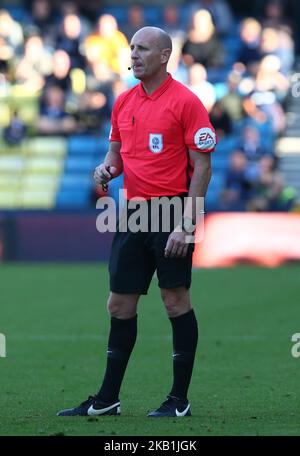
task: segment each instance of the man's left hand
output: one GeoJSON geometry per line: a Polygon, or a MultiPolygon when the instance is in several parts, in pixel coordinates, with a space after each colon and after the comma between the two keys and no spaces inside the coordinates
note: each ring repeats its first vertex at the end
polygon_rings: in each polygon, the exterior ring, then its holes
{"type": "Polygon", "coordinates": [[[186,237],[188,234],[184,231],[180,231],[175,229],[169,236],[165,249],[164,254],[165,258],[182,258],[186,257],[189,245],[190,244],[186,242],[186,237]]]}

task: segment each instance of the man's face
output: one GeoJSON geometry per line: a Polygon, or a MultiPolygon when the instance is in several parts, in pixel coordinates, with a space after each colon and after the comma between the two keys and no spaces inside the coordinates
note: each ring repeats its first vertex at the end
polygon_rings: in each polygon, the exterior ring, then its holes
{"type": "Polygon", "coordinates": [[[142,31],[136,33],[133,37],[130,44],[132,65],[133,65],[134,76],[138,79],[142,80],[148,80],[158,72],[161,68],[162,63],[161,60],[161,55],[162,53],[154,36],[150,33],[146,31],[142,31]]]}

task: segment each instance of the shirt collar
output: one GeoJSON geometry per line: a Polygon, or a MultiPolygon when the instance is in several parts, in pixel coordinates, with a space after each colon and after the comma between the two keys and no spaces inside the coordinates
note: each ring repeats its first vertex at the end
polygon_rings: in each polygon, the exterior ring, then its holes
{"type": "Polygon", "coordinates": [[[139,95],[143,97],[148,98],[152,100],[156,100],[157,99],[161,96],[163,92],[165,92],[173,80],[172,76],[168,72],[168,76],[164,82],[159,86],[158,86],[156,90],[149,95],[146,93],[142,85],[142,82],[140,82],[139,87],[139,95]]]}

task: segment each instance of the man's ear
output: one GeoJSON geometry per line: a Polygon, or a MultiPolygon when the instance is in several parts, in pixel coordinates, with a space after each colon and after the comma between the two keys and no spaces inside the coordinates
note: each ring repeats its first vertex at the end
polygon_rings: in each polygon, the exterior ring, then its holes
{"type": "Polygon", "coordinates": [[[170,57],[171,53],[171,49],[167,48],[165,49],[163,49],[161,53],[161,63],[165,64],[166,63],[167,63],[170,57]]]}

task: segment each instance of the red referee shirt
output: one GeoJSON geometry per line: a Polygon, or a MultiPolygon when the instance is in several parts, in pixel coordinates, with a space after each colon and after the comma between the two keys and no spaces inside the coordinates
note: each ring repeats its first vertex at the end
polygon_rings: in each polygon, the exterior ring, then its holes
{"type": "Polygon", "coordinates": [[[151,95],[147,95],[141,83],[121,94],[116,100],[112,113],[112,128],[109,140],[121,142],[121,153],[124,169],[124,187],[127,191],[127,198],[142,197],[147,199],[160,196],[172,196],[188,192],[190,164],[188,149],[192,149],[200,152],[212,152],[216,144],[216,136],[207,112],[198,97],[169,74],[167,78],[151,95]]]}

